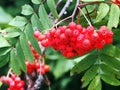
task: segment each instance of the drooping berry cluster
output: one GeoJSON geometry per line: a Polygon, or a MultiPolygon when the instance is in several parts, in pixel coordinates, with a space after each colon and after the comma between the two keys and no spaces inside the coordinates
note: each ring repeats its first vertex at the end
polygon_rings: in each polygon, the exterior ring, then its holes
{"type": "Polygon", "coordinates": [[[38,53],[37,52],[32,45],[31,42],[28,42],[28,43],[33,54],[35,58],[35,59],[39,59],[40,58],[40,54],[38,53]]]}
{"type": "Polygon", "coordinates": [[[77,25],[76,23],[72,22],[67,26],[59,26],[57,29],[53,28],[48,32],[45,35],[39,32],[40,31],[35,31],[34,36],[35,37],[39,40],[44,47],[50,46],[57,50],[59,50],[64,56],[69,57],[69,58],[74,56],[76,55],[80,56],[96,48],[98,49],[102,49],[103,48],[105,44],[109,44],[112,43],[113,32],[110,30],[105,26],[101,26],[99,30],[96,31],[93,26],[89,26],[86,28],[82,27],[82,25],[77,25]]]}
{"type": "Polygon", "coordinates": [[[49,71],[50,70],[50,66],[46,64],[42,64],[42,63],[36,61],[32,64],[28,61],[24,62],[26,63],[27,69],[27,73],[29,73],[29,74],[33,72],[34,71],[40,72],[41,75],[42,73],[42,75],[49,71]]]}
{"type": "Polygon", "coordinates": [[[22,79],[14,74],[12,75],[10,76],[12,77],[7,77],[3,76],[2,79],[3,82],[9,85],[9,88],[6,90],[25,90],[24,88],[25,82],[22,80],[20,80],[22,79]]]}

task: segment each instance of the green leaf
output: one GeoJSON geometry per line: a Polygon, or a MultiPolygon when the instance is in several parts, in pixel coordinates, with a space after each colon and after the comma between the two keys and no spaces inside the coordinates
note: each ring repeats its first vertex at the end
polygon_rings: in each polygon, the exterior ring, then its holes
{"type": "Polygon", "coordinates": [[[5,29],[4,30],[6,34],[3,36],[6,38],[12,38],[20,36],[21,30],[18,28],[14,27],[10,27],[5,29]]]}
{"type": "Polygon", "coordinates": [[[33,60],[34,58],[30,48],[28,44],[27,38],[26,38],[25,34],[22,34],[20,37],[20,44],[24,54],[25,58],[31,62],[32,64],[33,62],[33,60]]]}
{"type": "Polygon", "coordinates": [[[6,38],[11,45],[12,46],[13,46],[17,43],[18,39],[19,38],[6,38]]]}
{"type": "Polygon", "coordinates": [[[101,3],[98,10],[96,20],[96,22],[100,22],[107,14],[109,11],[109,5],[105,4],[106,3],[101,3]]]}
{"type": "Polygon", "coordinates": [[[118,80],[114,77],[109,74],[102,74],[101,77],[103,81],[111,85],[118,86],[120,85],[120,81],[118,80]]]}
{"type": "Polygon", "coordinates": [[[120,70],[120,60],[117,59],[113,57],[103,54],[102,56],[101,54],[101,60],[108,65],[117,69],[120,70]]]}
{"type": "Polygon", "coordinates": [[[0,42],[1,42],[0,44],[0,48],[6,47],[10,47],[11,46],[8,42],[7,40],[2,37],[0,37],[0,42]]]}
{"type": "Polygon", "coordinates": [[[34,13],[34,11],[32,7],[30,5],[26,4],[23,6],[22,5],[22,9],[21,14],[26,15],[30,15],[34,13]]]}
{"type": "Polygon", "coordinates": [[[12,16],[10,14],[6,13],[2,7],[0,7],[0,23],[6,24],[9,23],[10,20],[12,20],[12,16]]]}
{"type": "Polygon", "coordinates": [[[113,29],[111,28],[114,27],[116,28],[118,26],[120,13],[119,6],[115,4],[112,4],[111,7],[110,11],[109,20],[107,25],[109,29],[113,29]]]}
{"type": "Polygon", "coordinates": [[[28,38],[32,44],[32,45],[36,51],[40,54],[41,54],[41,51],[39,45],[38,46],[38,41],[35,39],[33,35],[34,35],[34,32],[32,27],[31,24],[27,24],[27,26],[25,28],[25,33],[28,38]]]}
{"type": "Polygon", "coordinates": [[[89,90],[102,90],[102,86],[100,78],[100,76],[96,76],[92,81],[89,86],[88,89],[89,90]]]}
{"type": "Polygon", "coordinates": [[[27,22],[27,19],[24,17],[20,16],[16,16],[14,19],[9,22],[9,25],[15,26],[20,28],[24,26],[27,22]]]}
{"type": "Polygon", "coordinates": [[[8,63],[9,59],[9,54],[5,54],[7,55],[0,56],[0,68],[4,66],[8,63]]]}
{"type": "Polygon", "coordinates": [[[56,8],[54,0],[47,0],[47,4],[52,13],[55,18],[58,18],[58,14],[56,8]]]}
{"type": "Polygon", "coordinates": [[[32,2],[32,3],[36,4],[40,4],[41,2],[41,0],[31,0],[32,2]]]}
{"type": "Polygon", "coordinates": [[[107,74],[113,76],[113,77],[120,76],[120,75],[119,71],[104,63],[105,64],[101,64],[100,67],[101,73],[99,74],[107,74]]]}
{"type": "Polygon", "coordinates": [[[0,87],[1,87],[3,83],[0,81],[0,87]]]}
{"type": "Polygon", "coordinates": [[[106,1],[104,0],[81,0],[83,1],[90,2],[101,1],[106,1]]]}
{"type": "Polygon", "coordinates": [[[113,57],[120,58],[120,48],[117,47],[113,45],[107,45],[102,49],[101,48],[100,53],[102,53],[113,57]]]}
{"type": "Polygon", "coordinates": [[[85,70],[87,69],[96,62],[97,58],[97,55],[89,55],[83,59],[79,62],[72,68],[71,72],[75,72],[80,73],[85,70]]]}
{"type": "Polygon", "coordinates": [[[6,55],[11,49],[12,48],[6,47],[2,48],[0,48],[0,56],[6,55]]]}
{"type": "Polygon", "coordinates": [[[53,72],[55,76],[56,80],[57,79],[59,78],[63,75],[73,67],[73,61],[64,60],[66,59],[64,58],[61,59],[61,57],[59,61],[58,59],[58,63],[57,61],[55,68],[54,66],[54,71],[53,72]],[[62,68],[61,69],[61,67],[62,67],[62,68]],[[63,70],[63,68],[64,68],[64,69],[63,70]]]}
{"type": "Polygon", "coordinates": [[[38,28],[38,29],[43,30],[45,30],[44,25],[42,25],[42,22],[41,22],[36,14],[33,14],[31,18],[31,22],[34,30],[38,28]]]}
{"type": "Polygon", "coordinates": [[[98,65],[95,65],[93,66],[89,69],[86,71],[81,80],[83,82],[82,87],[83,88],[87,86],[90,82],[96,75],[98,72],[98,65]]]}
{"type": "Polygon", "coordinates": [[[27,68],[25,62],[25,57],[20,44],[19,41],[16,45],[16,49],[18,60],[19,65],[22,70],[26,73],[27,72],[27,68]]]}
{"type": "Polygon", "coordinates": [[[42,26],[43,24],[46,30],[47,30],[51,28],[52,27],[52,23],[48,16],[48,15],[45,9],[43,4],[41,5],[40,5],[38,13],[39,13],[40,20],[42,24],[42,26]]]}
{"type": "Polygon", "coordinates": [[[17,74],[18,75],[20,75],[21,71],[20,73],[20,68],[16,55],[14,51],[14,49],[12,49],[10,53],[10,67],[12,68],[13,72],[17,74]]]}

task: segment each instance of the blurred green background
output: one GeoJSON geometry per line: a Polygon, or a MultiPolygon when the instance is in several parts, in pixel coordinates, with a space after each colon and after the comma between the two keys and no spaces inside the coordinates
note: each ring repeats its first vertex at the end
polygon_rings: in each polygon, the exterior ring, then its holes
{"type": "MultiPolygon", "coordinates": [[[[81,83],[82,84],[80,80],[82,75],[81,73],[81,75],[77,75],[77,74],[71,77],[70,76],[70,69],[73,65],[74,63],[73,61],[66,58],[60,55],[60,53],[52,49],[48,48],[46,52],[46,63],[50,65],[51,66],[51,70],[47,75],[51,83],[51,90],[86,90],[86,88],[82,89],[81,87],[81,83]]],[[[29,4],[33,6],[34,7],[35,7],[31,2],[31,0],[0,0],[0,27],[3,28],[7,27],[8,25],[7,23],[13,18],[17,15],[21,15],[20,13],[21,9],[21,6],[28,3],[29,4]]],[[[120,87],[111,86],[105,83],[103,83],[103,90],[120,90],[120,87]]],[[[5,75],[8,69],[8,65],[7,65],[1,69],[0,70],[0,76],[4,75],[4,73],[5,75]]],[[[48,87],[44,82],[40,90],[48,90],[48,87]]],[[[73,3],[68,10],[68,14],[66,15],[69,15],[73,9],[74,8],[74,4],[73,3]]],[[[0,89],[1,90],[6,90],[6,86],[4,84],[0,89]]],[[[62,4],[60,5],[63,6],[66,0],[63,0],[62,4]]],[[[72,2],[74,3],[74,1],[72,2]]]]}

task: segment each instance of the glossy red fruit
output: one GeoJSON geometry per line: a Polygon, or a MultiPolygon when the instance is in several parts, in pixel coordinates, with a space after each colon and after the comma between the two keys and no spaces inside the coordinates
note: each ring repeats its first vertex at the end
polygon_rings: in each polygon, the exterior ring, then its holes
{"type": "Polygon", "coordinates": [[[45,72],[49,72],[50,70],[50,66],[49,65],[45,65],[44,68],[45,72]]]}
{"type": "Polygon", "coordinates": [[[37,38],[38,38],[41,33],[37,30],[34,32],[34,37],[37,38]]]}
{"type": "Polygon", "coordinates": [[[72,22],[71,21],[68,25],[69,28],[72,29],[76,28],[76,23],[72,22]]]}
{"type": "Polygon", "coordinates": [[[87,29],[86,29],[88,34],[90,34],[94,33],[94,27],[92,26],[88,26],[87,29]]]}
{"type": "Polygon", "coordinates": [[[38,36],[38,40],[41,41],[46,39],[46,36],[43,34],[42,34],[38,36]]]}
{"type": "Polygon", "coordinates": [[[90,49],[91,47],[91,43],[89,39],[84,39],[82,43],[83,48],[86,50],[86,49],[90,49]]]}
{"type": "Polygon", "coordinates": [[[16,82],[14,83],[19,83],[21,81],[20,77],[17,76],[14,81],[16,82]]]}
{"type": "Polygon", "coordinates": [[[72,30],[68,28],[69,29],[66,29],[64,33],[65,33],[65,35],[70,37],[72,33],[72,30]]]}
{"type": "Polygon", "coordinates": [[[44,75],[45,74],[45,70],[43,69],[38,70],[40,71],[40,74],[44,75]]]}

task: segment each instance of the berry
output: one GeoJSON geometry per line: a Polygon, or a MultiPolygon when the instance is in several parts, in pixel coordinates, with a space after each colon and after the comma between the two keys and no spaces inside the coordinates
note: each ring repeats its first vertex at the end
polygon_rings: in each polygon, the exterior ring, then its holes
{"type": "Polygon", "coordinates": [[[34,37],[37,38],[39,37],[40,33],[37,29],[34,33],[34,37]]]}
{"type": "Polygon", "coordinates": [[[48,72],[50,70],[50,66],[49,65],[45,65],[44,68],[45,72],[48,72]]]}

